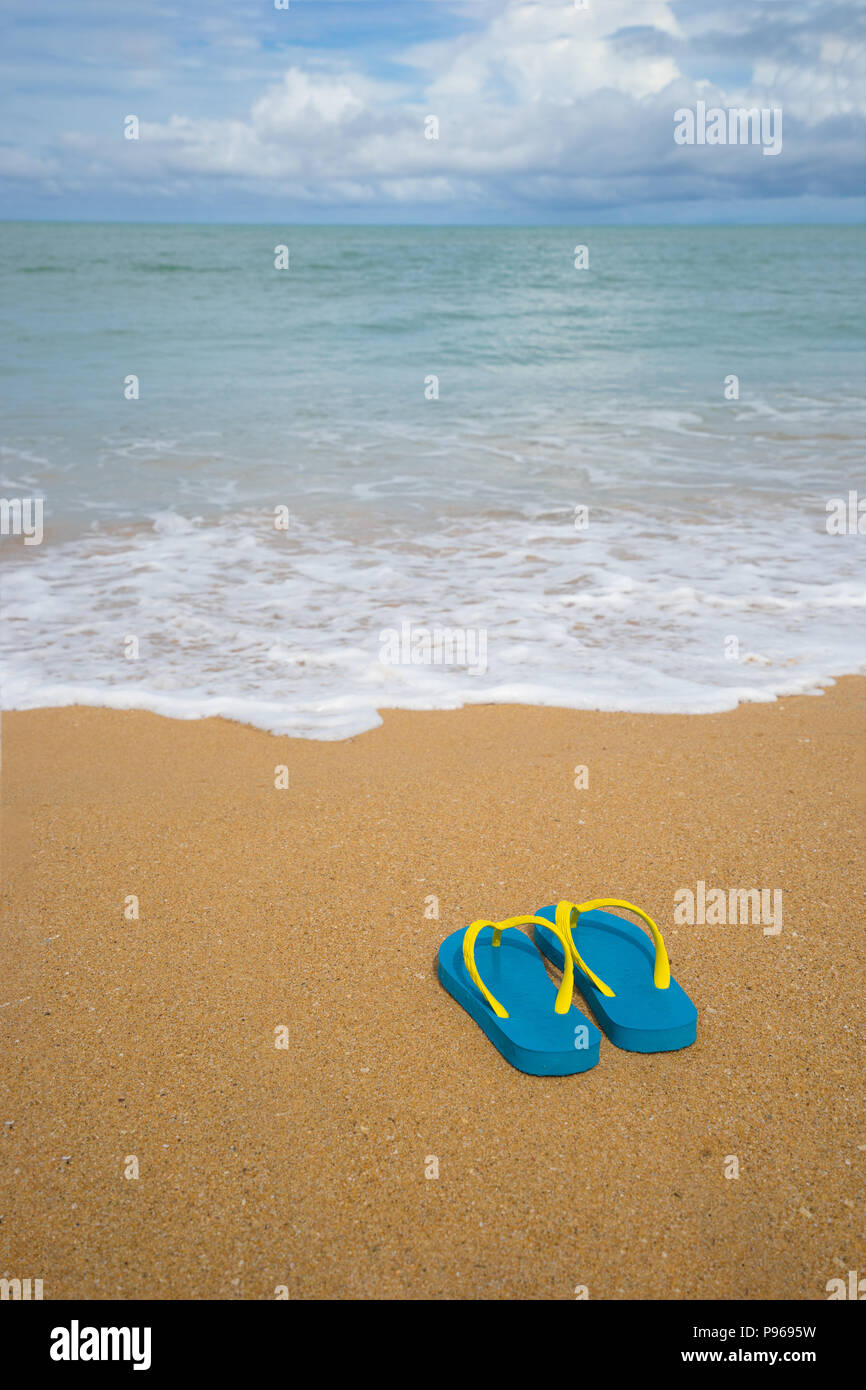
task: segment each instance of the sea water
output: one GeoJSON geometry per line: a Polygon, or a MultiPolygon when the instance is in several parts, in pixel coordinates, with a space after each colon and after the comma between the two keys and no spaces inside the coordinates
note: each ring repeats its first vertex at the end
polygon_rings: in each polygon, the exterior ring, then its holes
{"type": "Polygon", "coordinates": [[[382,708],[451,708],[470,703],[517,702],[612,710],[706,712],[824,687],[837,675],[864,670],[865,535],[857,533],[857,498],[866,500],[862,445],[866,401],[863,340],[864,232],[856,227],[551,228],[395,228],[47,224],[0,224],[0,315],[2,319],[0,496],[44,501],[41,543],[10,533],[0,539],[3,708],[80,704],[145,709],[181,718],[221,715],[281,733],[340,739],[376,725],[382,708]],[[854,491],[854,525],[828,529],[828,509],[854,491]]]}

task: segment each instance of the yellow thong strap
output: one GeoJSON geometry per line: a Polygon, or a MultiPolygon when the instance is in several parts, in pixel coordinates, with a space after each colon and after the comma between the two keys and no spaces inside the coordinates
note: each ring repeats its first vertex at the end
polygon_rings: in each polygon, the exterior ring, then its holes
{"type": "Polygon", "coordinates": [[[565,968],[554,1006],[556,1013],[566,1014],[571,1006],[573,991],[573,967],[568,936],[562,933],[558,925],[551,923],[548,919],[527,915],[495,922],[484,919],[473,922],[466,930],[462,944],[464,962],[471,978],[496,1015],[501,1018],[508,1018],[509,1014],[488,989],[482,980],[476,966],[474,956],[474,945],[480,931],[485,927],[493,927],[493,948],[500,948],[502,932],[506,929],[536,923],[554,930],[564,949],[565,968]]]}
{"type": "Polygon", "coordinates": [[[627,901],[608,898],[601,898],[578,904],[563,901],[557,904],[556,915],[557,935],[561,938],[565,935],[576,963],[603,994],[609,997],[615,997],[615,992],[596,976],[581,958],[574,943],[572,932],[581,913],[607,907],[620,907],[636,914],[648,927],[655,945],[655,957],[653,977],[655,988],[668,989],[670,982],[670,967],[667,953],[661,933],[653,919],[641,909],[627,901]]]}

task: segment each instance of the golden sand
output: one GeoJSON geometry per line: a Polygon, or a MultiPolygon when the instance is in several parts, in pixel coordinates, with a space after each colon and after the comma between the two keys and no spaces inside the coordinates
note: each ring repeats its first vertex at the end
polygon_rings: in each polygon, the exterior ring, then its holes
{"type": "Polygon", "coordinates": [[[570,1298],[584,1285],[592,1298],[826,1298],[826,1281],[866,1267],[862,1204],[866,1147],[862,1094],[863,954],[862,885],[863,681],[850,677],[826,693],[709,716],[648,716],[493,706],[435,713],[386,712],[382,728],[338,744],[282,739],[220,720],[183,723],[144,714],[75,708],[3,716],[3,930],[0,1274],[43,1279],[45,1298],[272,1298],[280,1286],[293,1298],[570,1298]],[[473,918],[529,912],[558,898],[629,897],[660,921],[677,978],[699,1006],[698,1043],[683,1052],[650,1056],[624,1053],[603,1039],[599,1067],[581,1076],[536,1079],[513,1070],[436,980],[439,940],[473,918]],[[697,885],[783,890],[783,931],[768,936],[760,924],[674,925],[674,893],[697,885]],[[288,789],[273,786],[280,764],[290,769],[288,789]],[[575,789],[575,767],[588,768],[589,787],[575,789]]]}

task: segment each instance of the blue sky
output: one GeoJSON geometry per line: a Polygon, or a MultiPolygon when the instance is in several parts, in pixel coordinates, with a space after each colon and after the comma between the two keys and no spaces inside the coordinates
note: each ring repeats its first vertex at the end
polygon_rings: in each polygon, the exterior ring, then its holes
{"type": "Polygon", "coordinates": [[[856,0],[623,0],[554,0],[291,0],[287,11],[270,0],[212,0],[195,6],[163,0],[41,0],[5,0],[0,38],[3,107],[0,146],[0,216],[7,218],[185,221],[503,223],[786,221],[863,221],[866,210],[866,8],[856,0]],[[673,141],[674,112],[702,100],[710,107],[771,107],[783,110],[783,149],[771,158],[754,145],[682,146],[673,141]],[[124,139],[124,119],[138,117],[139,139],[124,139]],[[424,138],[429,116],[438,120],[438,140],[424,138]]]}

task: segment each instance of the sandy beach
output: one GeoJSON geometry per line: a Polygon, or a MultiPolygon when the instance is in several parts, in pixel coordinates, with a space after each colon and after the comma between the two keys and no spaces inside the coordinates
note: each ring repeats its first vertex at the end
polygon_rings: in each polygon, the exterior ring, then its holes
{"type": "Polygon", "coordinates": [[[1,1274],[44,1279],[44,1298],[273,1299],[281,1289],[291,1298],[573,1299],[580,1285],[592,1299],[826,1299],[826,1281],[864,1267],[862,807],[865,679],[845,678],[823,696],[790,698],[711,716],[659,716],[491,706],[430,713],[385,711],[383,727],[340,743],[280,738],[221,720],[189,722],[81,707],[3,714],[3,1064],[1,1274]],[[599,1067],[583,1076],[542,1079],[515,1072],[437,982],[436,949],[444,936],[478,916],[495,918],[601,894],[630,898],[660,922],[675,974],[700,1009],[697,1045],[674,1055],[636,1056],[603,1042],[599,1067]],[[760,924],[674,925],[675,893],[697,885],[783,891],[783,930],[767,935],[760,924]],[[588,769],[589,787],[575,788],[576,767],[588,769]],[[275,768],[286,766],[289,786],[275,788],[275,768]]]}

